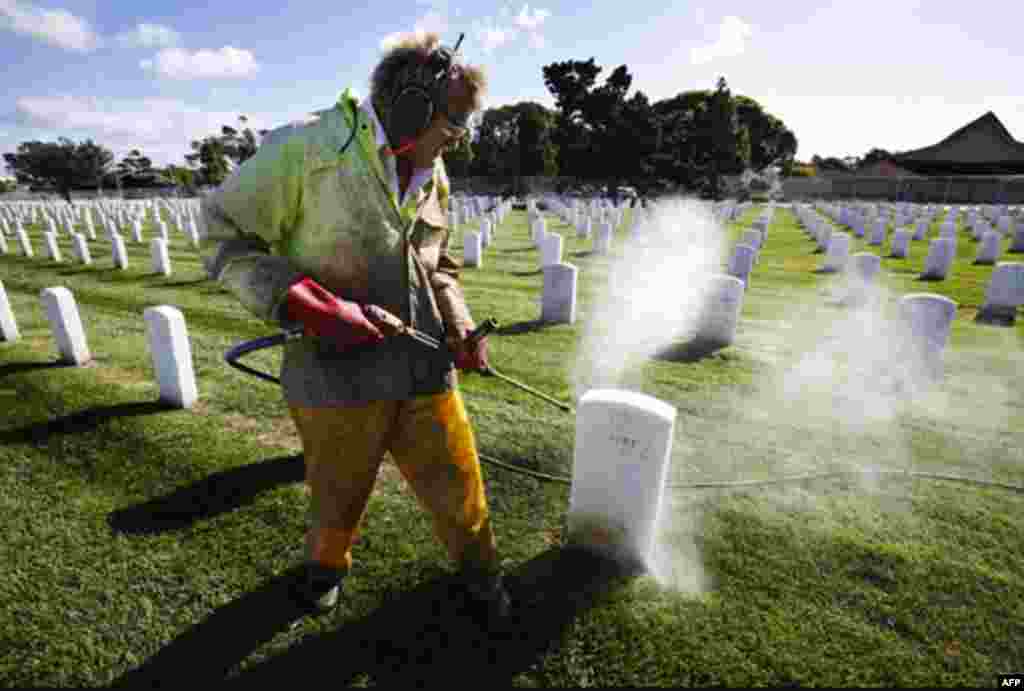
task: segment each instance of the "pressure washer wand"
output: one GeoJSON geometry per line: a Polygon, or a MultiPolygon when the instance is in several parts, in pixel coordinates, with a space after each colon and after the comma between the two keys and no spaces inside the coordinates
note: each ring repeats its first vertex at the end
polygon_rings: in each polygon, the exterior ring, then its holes
{"type": "MultiPolygon", "coordinates": [[[[488,365],[487,369],[474,370],[483,376],[495,377],[509,384],[555,405],[566,412],[572,412],[571,406],[555,399],[499,372],[488,365]]],[[[487,335],[498,327],[498,323],[493,317],[488,319],[481,325],[467,336],[467,340],[470,344],[474,344],[479,340],[487,335]]]]}

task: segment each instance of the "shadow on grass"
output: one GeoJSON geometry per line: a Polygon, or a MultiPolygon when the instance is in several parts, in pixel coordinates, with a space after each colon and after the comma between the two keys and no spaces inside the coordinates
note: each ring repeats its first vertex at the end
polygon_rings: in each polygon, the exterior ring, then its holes
{"type": "MultiPolygon", "coordinates": [[[[535,664],[559,642],[570,624],[638,571],[576,548],[554,548],[527,562],[505,577],[513,605],[509,621],[497,631],[488,631],[469,608],[453,575],[426,582],[405,593],[389,594],[383,607],[360,619],[344,623],[337,630],[303,639],[286,651],[227,680],[247,686],[270,683],[294,684],[296,679],[329,678],[332,685],[346,685],[361,673],[372,677],[376,684],[452,684],[452,680],[472,679],[477,689],[491,683],[507,683],[535,664]]],[[[112,686],[124,688],[155,684],[172,686],[225,680],[229,671],[274,636],[288,629],[304,612],[289,598],[289,586],[299,578],[299,567],[225,606],[177,638],[140,667],[122,676],[112,686]]]]}
{"type": "Polygon", "coordinates": [[[535,251],[539,251],[536,247],[532,246],[528,246],[526,247],[517,248],[511,249],[505,249],[499,251],[502,253],[518,253],[535,251]]]}
{"type": "Polygon", "coordinates": [[[543,329],[552,324],[538,319],[520,322],[500,327],[493,333],[500,335],[515,335],[537,331],[543,329]]]}
{"type": "Polygon", "coordinates": [[[71,363],[67,363],[62,361],[40,362],[31,362],[11,363],[0,365],[0,378],[32,370],[65,367],[70,367],[75,366],[71,363]]]}
{"type": "Polygon", "coordinates": [[[592,250],[584,250],[571,253],[570,256],[577,258],[586,258],[592,256],[599,256],[599,253],[592,250]]]}
{"type": "Polygon", "coordinates": [[[73,269],[68,269],[63,271],[59,271],[57,275],[64,276],[76,275],[84,273],[95,273],[98,269],[92,265],[84,265],[79,268],[73,269]]]}
{"type": "Polygon", "coordinates": [[[946,278],[923,274],[919,274],[915,280],[921,282],[931,283],[938,282],[942,282],[946,278]]]}
{"type": "Polygon", "coordinates": [[[721,344],[710,342],[689,341],[682,343],[672,344],[658,351],[652,355],[652,359],[671,362],[677,362],[692,363],[711,356],[728,347],[728,344],[721,344]]]}
{"type": "Polygon", "coordinates": [[[540,275],[544,274],[542,269],[534,269],[536,270],[513,272],[507,272],[509,275],[519,277],[526,277],[540,275]]]}
{"type": "Polygon", "coordinates": [[[0,443],[36,443],[46,441],[50,436],[60,434],[74,434],[92,431],[105,422],[113,418],[144,415],[178,410],[175,406],[161,401],[140,402],[117,404],[109,406],[100,406],[87,409],[69,415],[11,430],[0,432],[0,443]]]}
{"type": "Polygon", "coordinates": [[[209,278],[204,277],[202,278],[183,281],[167,282],[162,285],[165,287],[184,287],[198,285],[211,282],[209,278]]]}
{"type": "Polygon", "coordinates": [[[215,473],[196,483],[180,488],[169,494],[138,505],[116,510],[108,514],[108,523],[113,531],[126,534],[147,535],[184,528],[200,520],[208,519],[250,503],[262,492],[280,486],[304,481],[305,468],[302,454],[267,460],[215,473]]]}

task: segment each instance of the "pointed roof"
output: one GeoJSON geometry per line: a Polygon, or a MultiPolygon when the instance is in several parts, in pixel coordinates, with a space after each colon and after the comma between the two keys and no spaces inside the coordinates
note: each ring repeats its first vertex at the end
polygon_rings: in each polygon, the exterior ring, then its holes
{"type": "Polygon", "coordinates": [[[937,144],[892,156],[893,162],[909,169],[924,172],[956,172],[986,174],[1024,173],[1024,143],[1016,140],[991,110],[980,117],[960,128],[937,144]]]}

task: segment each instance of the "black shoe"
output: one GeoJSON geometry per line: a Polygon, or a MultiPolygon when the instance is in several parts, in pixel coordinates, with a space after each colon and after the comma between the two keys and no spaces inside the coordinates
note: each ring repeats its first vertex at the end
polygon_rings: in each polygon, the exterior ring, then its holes
{"type": "Polygon", "coordinates": [[[471,614],[484,628],[491,630],[501,630],[510,623],[511,599],[503,583],[502,575],[493,575],[481,580],[470,580],[465,583],[465,590],[469,597],[471,614]]]}
{"type": "Polygon", "coordinates": [[[335,609],[339,601],[340,585],[345,573],[344,571],[328,567],[312,562],[306,564],[304,572],[300,580],[293,589],[293,594],[298,602],[304,607],[316,614],[326,614],[335,609]]]}

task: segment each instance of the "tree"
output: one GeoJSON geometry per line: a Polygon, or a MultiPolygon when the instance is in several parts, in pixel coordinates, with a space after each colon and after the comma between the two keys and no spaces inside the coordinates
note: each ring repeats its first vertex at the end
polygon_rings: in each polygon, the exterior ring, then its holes
{"type": "Polygon", "coordinates": [[[896,154],[880,148],[871,148],[859,161],[859,167],[867,166],[879,161],[892,159],[896,154]]]}
{"type": "Polygon", "coordinates": [[[190,196],[196,194],[195,183],[195,172],[188,168],[172,165],[168,165],[163,174],[169,180],[178,188],[183,188],[186,194],[190,196]]]}
{"type": "Polygon", "coordinates": [[[734,103],[725,78],[719,77],[716,89],[710,96],[705,114],[698,131],[705,143],[699,163],[705,173],[707,189],[716,200],[721,194],[721,175],[740,173],[749,163],[749,135],[739,124],[734,103]]]}
{"type": "Polygon", "coordinates": [[[168,181],[161,171],[153,168],[151,159],[142,155],[138,149],[133,149],[122,161],[118,163],[114,171],[119,183],[131,187],[145,187],[164,184],[168,181]]]}
{"type": "Polygon", "coordinates": [[[475,155],[473,145],[469,137],[465,137],[460,140],[456,146],[451,149],[444,152],[442,156],[444,161],[446,170],[451,177],[468,177],[470,172],[475,155]]]}
{"type": "Polygon", "coordinates": [[[590,127],[585,118],[585,110],[587,98],[602,68],[596,65],[593,57],[587,61],[573,60],[545,65],[542,70],[546,87],[556,100],[556,111],[555,124],[552,134],[552,141],[558,150],[558,167],[561,174],[589,178],[593,177],[590,165],[592,158],[589,148],[591,142],[590,127]]]}
{"type": "MultiPolygon", "coordinates": [[[[192,153],[184,156],[190,166],[197,167],[201,184],[219,186],[230,172],[254,155],[259,145],[256,139],[256,134],[249,128],[240,131],[224,124],[219,135],[212,135],[191,142],[192,153]]],[[[243,125],[248,122],[248,118],[241,114],[238,119],[243,125]]],[[[258,133],[261,138],[267,134],[269,130],[259,130],[258,133]]]]}
{"type": "Polygon", "coordinates": [[[199,167],[198,173],[202,184],[217,186],[221,184],[230,172],[226,154],[223,143],[219,137],[209,136],[201,140],[190,142],[194,153],[184,156],[190,165],[199,167]]]}
{"type": "MultiPolygon", "coordinates": [[[[222,129],[221,140],[225,154],[236,166],[253,156],[258,148],[256,134],[248,126],[240,132],[232,127],[224,125],[222,129]]],[[[241,115],[237,118],[243,126],[248,122],[247,116],[241,115]]],[[[264,129],[258,131],[260,138],[264,137],[269,131],[264,129]]]]}
{"type": "Polygon", "coordinates": [[[72,190],[90,184],[102,184],[102,177],[109,172],[113,157],[111,152],[89,140],[79,144],[61,136],[55,144],[33,141],[19,144],[16,154],[4,153],[4,160],[20,182],[32,185],[53,186],[70,203],[72,190]]]}

